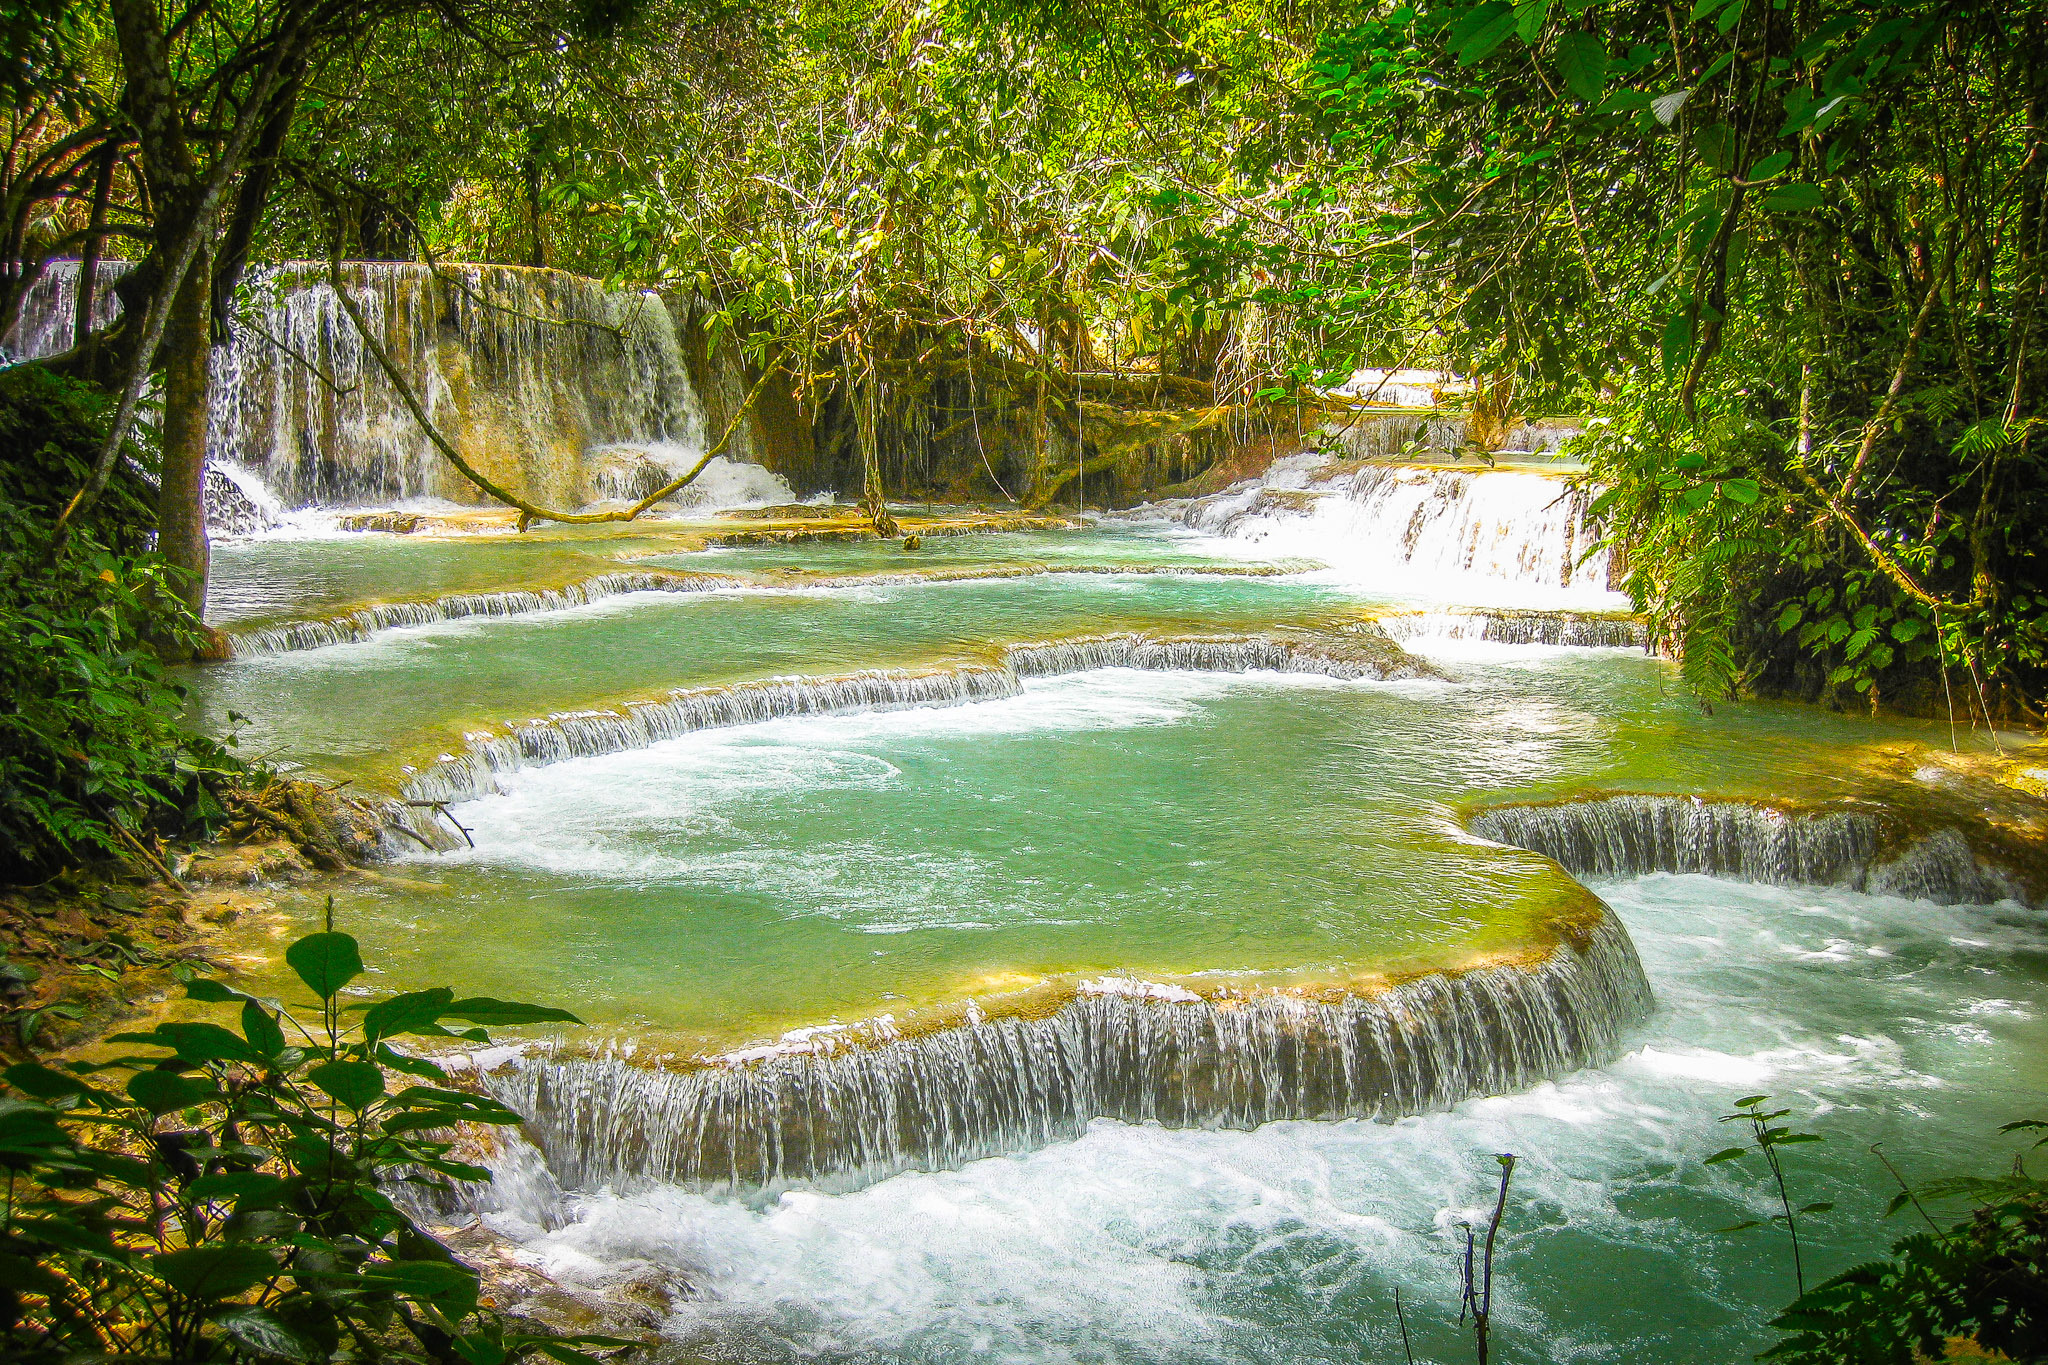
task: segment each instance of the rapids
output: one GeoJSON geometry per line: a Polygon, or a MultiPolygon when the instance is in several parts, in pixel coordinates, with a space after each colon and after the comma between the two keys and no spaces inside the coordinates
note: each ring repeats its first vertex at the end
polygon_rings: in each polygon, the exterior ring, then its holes
{"type": "MultiPolygon", "coordinates": [[[[1800,1194],[1843,1211],[1815,1230],[1814,1270],[1836,1270],[1882,1244],[1870,1141],[1916,1173],[1965,1165],[2042,1094],[2048,1051],[2048,882],[1991,811],[1922,755],[1946,730],[1756,703],[1700,714],[1619,593],[1584,489],[1554,460],[1495,469],[1301,455],[1226,493],[1052,533],[705,549],[708,520],[490,536],[342,534],[322,508],[452,496],[434,466],[374,411],[377,385],[320,414],[248,349],[216,417],[223,476],[251,533],[219,546],[211,611],[235,657],[191,675],[193,718],[255,750],[393,802],[392,867],[342,898],[341,919],[376,967],[365,996],[435,984],[572,1006],[591,1026],[473,1059],[474,1079],[529,1115],[523,1131],[482,1154],[495,1179],[423,1211],[482,1223],[520,1258],[686,1360],[1147,1362],[1399,1360],[1398,1289],[1419,1361],[1465,1359],[1455,1311],[1460,1228],[1484,1215],[1500,1150],[1521,1157],[1505,1235],[1496,1341],[1512,1360],[1721,1362],[1759,1349],[1790,1285],[1781,1242],[1715,1231],[1767,1209],[1750,1173],[1699,1161],[1727,1141],[1714,1120],[1741,1093],[1777,1093],[1831,1140],[1800,1150],[1800,1194]]],[[[478,445],[562,497],[628,496],[703,441],[698,408],[655,318],[632,300],[516,273],[470,284],[604,322],[569,340],[405,273],[365,266],[356,287],[478,445]]],[[[318,282],[284,277],[248,317],[359,377],[318,282]]],[[[232,945],[255,987],[285,990],[278,948],[319,913],[320,898],[279,888],[273,915],[237,928],[232,945]]],[[[1404,456],[1452,434],[1427,413],[1374,419],[1345,437],[1351,456],[1404,456]]],[[[764,472],[736,465],[711,501],[779,498],[764,472]]]]}

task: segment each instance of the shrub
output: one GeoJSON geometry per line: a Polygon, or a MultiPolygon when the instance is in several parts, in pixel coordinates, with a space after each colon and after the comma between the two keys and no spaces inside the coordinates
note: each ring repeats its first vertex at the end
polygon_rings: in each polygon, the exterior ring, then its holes
{"type": "Polygon", "coordinates": [[[0,882],[30,881],[109,854],[124,855],[147,833],[175,836],[204,828],[221,814],[211,789],[241,770],[221,744],[186,732],[179,723],[184,693],[161,663],[161,653],[191,654],[204,633],[171,591],[170,569],[150,551],[153,493],[136,455],[122,461],[101,499],[73,522],[65,544],[55,543],[56,513],[87,478],[109,402],[99,390],[26,367],[0,373],[0,672],[0,692],[11,704],[0,716],[0,882]]]}
{"type": "Polygon", "coordinates": [[[487,1179],[489,1173],[454,1159],[440,1134],[461,1124],[513,1125],[520,1117],[491,1099],[453,1089],[440,1066],[391,1047],[399,1035],[488,1039],[483,1026],[575,1019],[559,1010],[433,990],[407,992],[367,1006],[341,1004],[341,991],[364,970],[354,938],[329,930],[294,942],[285,958],[317,1000],[295,1011],[203,978],[187,987],[189,997],[239,1011],[238,1031],[214,1022],[173,1022],[115,1038],[150,1050],[100,1063],[18,1064],[4,1074],[12,1095],[0,1100],[0,1168],[8,1173],[0,1262],[0,1356],[34,1363],[97,1359],[323,1361],[342,1354],[371,1359],[501,1365],[538,1353],[571,1363],[591,1360],[576,1347],[627,1342],[520,1334],[479,1303],[479,1277],[414,1224],[390,1196],[395,1184],[487,1179]],[[392,1072],[421,1082],[392,1089],[392,1072]]]}

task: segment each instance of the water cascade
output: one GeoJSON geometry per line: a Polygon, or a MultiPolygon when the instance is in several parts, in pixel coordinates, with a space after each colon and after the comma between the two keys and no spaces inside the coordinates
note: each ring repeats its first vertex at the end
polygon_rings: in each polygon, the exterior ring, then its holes
{"type": "MultiPolygon", "coordinates": [[[[544,503],[571,506],[650,490],[693,462],[704,443],[702,407],[692,388],[673,322],[662,300],[650,293],[610,290],[593,280],[559,271],[469,265],[441,267],[399,262],[348,262],[344,267],[350,295],[439,428],[486,476],[544,503]]],[[[431,446],[339,304],[324,265],[301,263],[250,270],[227,344],[216,351],[209,449],[217,467],[230,464],[244,493],[252,479],[281,507],[348,506],[430,497],[477,505],[487,500],[431,446]]],[[[13,352],[26,359],[68,346],[78,266],[55,261],[26,301],[13,352]]],[[[791,491],[766,470],[751,472],[735,500],[788,501],[791,491]]],[[[103,283],[126,267],[102,266],[103,283]]]]}
{"type": "Polygon", "coordinates": [[[273,654],[359,643],[385,631],[473,617],[500,617],[567,610],[623,594],[641,592],[689,593],[740,587],[744,581],[726,576],[664,572],[624,572],[602,575],[556,589],[518,590],[450,595],[430,600],[374,604],[344,615],[322,620],[290,622],[246,629],[228,636],[234,657],[273,654]]]}
{"type": "Polygon", "coordinates": [[[771,1187],[799,1183],[847,1187],[910,1168],[952,1167],[974,1158],[1072,1139],[1096,1116],[1182,1127],[1249,1128],[1278,1119],[1390,1118],[1439,1109],[1471,1096],[1511,1092],[1611,1058],[1653,1002],[1635,950],[1620,922],[1604,911],[1592,927],[1535,960],[1425,975],[1379,992],[1310,999],[1281,994],[1199,996],[1182,988],[1119,980],[1088,983],[1049,1017],[987,1019],[900,1040],[770,1050],[766,1058],[739,1057],[680,1072],[615,1060],[528,1058],[484,1078],[492,1092],[528,1118],[525,1131],[563,1187],[629,1186],[654,1182],[771,1187]]]}
{"type": "Polygon", "coordinates": [[[1477,471],[1415,465],[1369,465],[1350,473],[1327,474],[1327,456],[1309,455],[1278,462],[1265,480],[1187,503],[1178,510],[1179,519],[1194,529],[1324,561],[1355,582],[1411,586],[1435,595],[1447,582],[1604,596],[1610,587],[1609,551],[1596,545],[1601,531],[1588,512],[1596,490],[1576,487],[1548,474],[1505,469],[1477,471]]]}
{"type": "Polygon", "coordinates": [[[722,575],[660,571],[612,572],[558,588],[449,595],[433,599],[372,604],[343,615],[317,620],[280,622],[229,633],[230,648],[237,658],[362,643],[385,631],[472,617],[502,617],[567,610],[622,594],[641,592],[685,593],[742,589],[809,592],[1038,577],[1053,574],[1156,576],[1273,577],[1289,572],[1286,567],[1254,564],[1202,566],[1095,564],[994,564],[812,577],[797,583],[722,575]]]}
{"type": "Polygon", "coordinates": [[[1639,618],[1612,614],[1474,609],[1470,610],[1391,614],[1378,619],[1378,623],[1395,640],[1456,640],[1518,645],[1534,644],[1589,648],[1645,648],[1648,643],[1648,626],[1639,618]]]}
{"type": "Polygon", "coordinates": [[[639,749],[693,732],[793,717],[814,717],[919,707],[951,706],[1016,696],[1024,679],[1111,668],[1224,672],[1272,671],[1315,674],[1343,680],[1436,678],[1442,675],[1376,631],[1316,637],[1297,635],[1150,637],[1136,633],[1011,645],[998,662],[914,670],[872,670],[833,677],[788,677],[673,691],[666,699],[629,703],[623,707],[557,715],[469,735],[464,753],[447,755],[408,776],[402,788],[405,799],[426,804],[470,801],[499,791],[498,774],[579,758],[639,749]]]}
{"type": "Polygon", "coordinates": [[[1655,795],[1621,795],[1547,804],[1498,806],[1478,811],[1467,828],[1483,837],[1543,854],[1580,877],[1625,877],[1657,872],[1690,873],[1778,885],[1828,885],[1949,904],[1987,904],[2010,898],[2039,906],[2045,898],[2026,881],[1982,859],[1960,831],[1951,827],[1916,832],[1893,814],[1872,809],[1783,809],[1767,804],[1655,795]]]}

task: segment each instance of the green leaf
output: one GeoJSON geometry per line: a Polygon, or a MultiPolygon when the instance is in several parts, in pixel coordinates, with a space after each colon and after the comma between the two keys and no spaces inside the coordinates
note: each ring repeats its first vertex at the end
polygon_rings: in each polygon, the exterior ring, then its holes
{"type": "Polygon", "coordinates": [[[1717,123],[1699,131],[1694,143],[1701,158],[1712,170],[1726,173],[1734,169],[1736,136],[1733,129],[1726,123],[1717,123]]]}
{"type": "Polygon", "coordinates": [[[34,1062],[24,1062],[8,1067],[0,1076],[10,1086],[26,1094],[45,1101],[71,1100],[97,1096],[104,1093],[81,1079],[34,1062]]]}
{"type": "Polygon", "coordinates": [[[280,1176],[259,1172],[234,1171],[205,1175],[191,1182],[184,1190],[185,1197],[194,1202],[231,1199],[238,1201],[251,1198],[268,1198],[286,1183],[280,1176]]]}
{"type": "Polygon", "coordinates": [[[1804,182],[1796,182],[1779,187],[1766,195],[1762,201],[1763,208],[1775,212],[1792,212],[1808,210],[1820,207],[1826,203],[1826,194],[1820,187],[1804,182]]]}
{"type": "Polygon", "coordinates": [[[1762,1222],[1758,1220],[1747,1220],[1716,1230],[1720,1233],[1729,1234],[1747,1230],[1762,1226],[1762,1222]]]}
{"type": "Polygon", "coordinates": [[[1560,35],[1556,41],[1554,55],[1569,91],[1581,100],[1591,102],[1599,99],[1605,87],[1609,65],[1609,58],[1605,42],[1599,34],[1583,31],[1574,31],[1560,35]]]}
{"type": "Polygon", "coordinates": [[[1889,630],[1893,638],[1901,643],[1908,642],[1922,634],[1927,628],[1925,621],[1919,618],[1907,617],[1894,622],[1889,630]]]}
{"type": "Polygon", "coordinates": [[[1791,152],[1778,152],[1766,157],[1751,166],[1745,178],[1752,181],[1759,181],[1771,179],[1784,172],[1790,165],[1793,159],[1791,152]]]}
{"type": "Polygon", "coordinates": [[[335,932],[311,934],[292,944],[286,951],[286,961],[310,989],[323,1000],[332,996],[364,970],[357,942],[351,935],[335,932]]]}
{"type": "Polygon", "coordinates": [[[318,1362],[328,1359],[327,1352],[266,1310],[253,1307],[243,1307],[216,1314],[212,1320],[241,1346],[259,1355],[306,1362],[318,1362]]]}
{"type": "Polygon", "coordinates": [[[1803,1206],[1798,1210],[1802,1214],[1817,1214],[1831,1211],[1834,1207],[1833,1202],[1814,1202],[1803,1206]]]}
{"type": "Polygon", "coordinates": [[[396,995],[371,1007],[365,1015],[363,1025],[366,1039],[373,1041],[403,1033],[419,1032],[435,1025],[453,1002],[453,992],[446,987],[396,995]]]}
{"type": "Polygon", "coordinates": [[[1482,6],[1478,13],[1492,13],[1496,16],[1478,28],[1474,34],[1455,50],[1459,63],[1468,66],[1474,65],[1488,57],[1516,31],[1516,17],[1512,8],[1505,4],[1482,6]]]}
{"type": "Polygon", "coordinates": [[[425,1261],[394,1261],[367,1267],[364,1278],[412,1297],[473,1305],[479,1290],[476,1271],[449,1261],[429,1260],[425,1261]]]}
{"type": "Polygon", "coordinates": [[[262,1055],[243,1038],[217,1024],[202,1022],[173,1022],[159,1025],[155,1033],[175,1049],[180,1059],[196,1065],[218,1062],[258,1062],[262,1055]]]}
{"type": "Polygon", "coordinates": [[[485,997],[472,997],[453,1002],[443,1010],[443,1016],[466,1020],[472,1023],[488,1026],[512,1025],[556,1021],[581,1024],[581,1020],[569,1011],[517,1002],[508,1002],[485,997]]]}
{"type": "Polygon", "coordinates": [[[179,1294],[189,1298],[216,1300],[239,1294],[278,1273],[278,1266],[269,1253],[252,1246],[216,1245],[191,1248],[149,1258],[151,1271],[179,1294]]]}
{"type": "Polygon", "coordinates": [[[1681,309],[1668,316],[1661,340],[1662,361],[1666,377],[1675,378],[1684,373],[1691,361],[1693,350],[1693,324],[1688,310],[1681,309]]]}
{"type": "Polygon", "coordinates": [[[1771,1097],[1767,1095],[1754,1095],[1741,1098],[1734,1102],[1736,1108],[1752,1108],[1765,1102],[1771,1097]]]}
{"type": "Polygon", "coordinates": [[[1706,1158],[1703,1163],[1707,1165],[1719,1164],[1741,1158],[1749,1154],[1749,1149],[1744,1147],[1732,1147],[1717,1152],[1706,1158]]]}
{"type": "Polygon", "coordinates": [[[1516,32],[1525,44],[1534,45],[1547,21],[1551,0],[1523,0],[1516,8],[1517,23],[1516,32]]]}
{"type": "Polygon", "coordinates": [[[1762,490],[1755,479],[1735,478],[1722,481],[1720,490],[1732,500],[1742,505],[1752,505],[1758,501],[1762,490]]]}
{"type": "Polygon", "coordinates": [[[305,1075],[319,1088],[344,1105],[360,1110],[384,1095],[385,1083],[381,1069],[373,1063],[361,1061],[329,1061],[310,1068],[305,1075]]]}
{"type": "Polygon", "coordinates": [[[201,1103],[218,1095],[216,1087],[204,1080],[171,1072],[151,1070],[137,1073],[129,1081],[126,1088],[128,1095],[138,1104],[156,1114],[166,1113],[201,1103]]]}
{"type": "Polygon", "coordinates": [[[186,994],[188,999],[211,1003],[226,1003],[252,998],[241,992],[236,991],[215,980],[208,978],[200,978],[187,983],[186,994]]]}
{"type": "Polygon", "coordinates": [[[275,1017],[259,1003],[252,1000],[244,1004],[241,1014],[242,1029],[244,1036],[256,1053],[267,1059],[277,1058],[285,1050],[285,1036],[275,1017]]]}

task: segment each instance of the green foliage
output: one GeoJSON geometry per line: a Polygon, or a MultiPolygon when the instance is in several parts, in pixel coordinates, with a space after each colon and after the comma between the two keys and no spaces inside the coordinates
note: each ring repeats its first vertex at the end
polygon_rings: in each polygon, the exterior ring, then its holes
{"type": "Polygon", "coordinates": [[[489,1040],[482,1027],[449,1028],[442,1022],[575,1020],[564,1011],[430,991],[386,999],[354,1021],[337,993],[363,969],[354,939],[332,931],[298,940],[286,957],[317,1001],[295,1008],[249,996],[210,979],[192,982],[187,996],[236,1010],[238,1029],[211,1022],[173,1022],[113,1039],[145,1050],[104,1062],[21,1063],[3,1073],[11,1094],[0,1099],[0,1165],[9,1175],[0,1247],[0,1324],[9,1360],[55,1362],[86,1358],[321,1361],[341,1357],[499,1365],[542,1354],[566,1363],[590,1360],[579,1348],[626,1345],[610,1338],[537,1336],[515,1331],[479,1301],[479,1276],[419,1229],[391,1197],[395,1187],[486,1179],[487,1172],[455,1158],[443,1134],[465,1125],[514,1125],[520,1117],[487,1097],[456,1089],[439,1065],[390,1046],[401,1035],[489,1040]],[[424,1081],[391,1089],[387,1070],[424,1081]]]}
{"type": "Polygon", "coordinates": [[[1265,196],[1225,231],[1185,237],[1189,281],[1222,288],[1255,267],[1273,282],[1221,302],[1283,303],[1321,334],[1331,368],[1435,355],[1471,376],[1512,381],[1523,408],[1576,410],[1614,420],[1584,445],[1600,480],[1616,488],[1630,589],[1654,616],[1703,702],[1753,687],[1841,701],[2036,717],[2048,687],[2041,608],[2045,475],[2037,435],[2048,398],[2048,311],[2040,306],[2048,246],[2038,229],[2048,169],[2048,65],[2039,10],[1963,0],[1661,3],[1649,0],[1412,0],[1333,23],[1299,72],[1300,101],[1241,142],[1243,176],[1265,196]],[[1804,620],[1772,626],[1796,602],[1804,620]]]}
{"type": "MultiPolygon", "coordinates": [[[[1894,1242],[1891,1259],[1858,1266],[1803,1294],[1771,1324],[1786,1335],[1764,1357],[1797,1365],[1906,1365],[1949,1357],[1948,1342],[1961,1338],[2020,1363],[2048,1360],[2048,1185],[2016,1163],[2012,1174],[1992,1179],[1966,1178],[1941,1182],[1917,1193],[1904,1191],[1891,1202],[1892,1215],[1911,1208],[1929,1228],[1894,1242]],[[1966,1197],[1972,1206],[1966,1217],[1944,1228],[1935,1223],[1922,1201],[1966,1197]]],[[[2048,1123],[2024,1120],[2001,1131],[2048,1129],[2048,1123]]]]}
{"type": "Polygon", "coordinates": [[[95,390],[28,368],[0,373],[0,445],[9,455],[0,468],[0,691],[11,703],[0,717],[0,882],[38,878],[68,864],[129,852],[127,834],[200,830],[220,811],[209,787],[241,770],[221,747],[180,728],[181,690],[158,660],[160,644],[187,652],[199,642],[199,628],[177,601],[168,569],[148,550],[151,491],[133,464],[125,462],[99,503],[73,525],[67,545],[52,544],[56,510],[86,479],[107,405],[95,390]]]}

